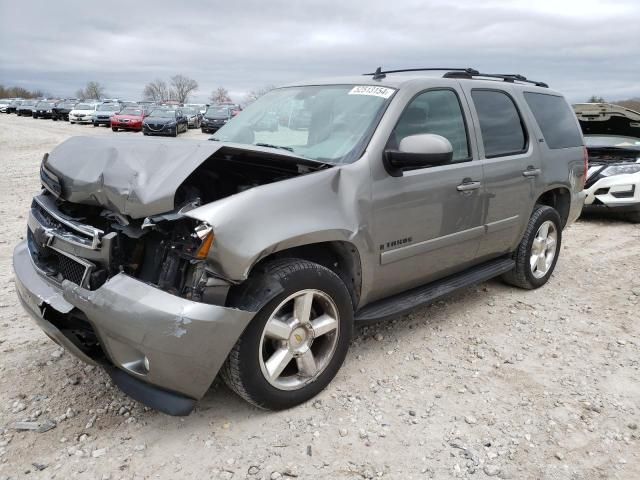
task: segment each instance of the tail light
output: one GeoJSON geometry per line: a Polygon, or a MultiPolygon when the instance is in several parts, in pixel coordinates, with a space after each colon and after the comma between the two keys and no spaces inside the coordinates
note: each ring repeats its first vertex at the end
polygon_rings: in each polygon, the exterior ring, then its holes
{"type": "Polygon", "coordinates": [[[583,190],[587,180],[588,168],[588,163],[589,157],[587,147],[583,147],[584,168],[584,172],[582,181],[583,185],[583,190]]]}

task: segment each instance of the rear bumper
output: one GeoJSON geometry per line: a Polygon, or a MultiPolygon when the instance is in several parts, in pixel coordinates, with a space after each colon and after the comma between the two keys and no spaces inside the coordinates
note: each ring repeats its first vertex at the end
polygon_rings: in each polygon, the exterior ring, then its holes
{"type": "Polygon", "coordinates": [[[636,203],[620,204],[609,205],[600,203],[585,205],[583,211],[585,213],[602,213],[607,212],[615,214],[633,213],[640,212],[640,202],[636,203]]]}
{"type": "Polygon", "coordinates": [[[152,407],[171,414],[186,414],[184,405],[191,405],[205,394],[235,343],[255,313],[190,301],[165,292],[124,274],[114,276],[98,289],[91,291],[65,280],[59,285],[49,280],[33,264],[26,242],[22,242],[15,248],[13,256],[16,290],[23,306],[50,338],[87,363],[100,363],[100,359],[83,350],[61,324],[68,317],[83,317],[95,333],[108,365],[119,371],[108,370],[117,385],[134,398],[152,407]]]}
{"type": "Polygon", "coordinates": [[[578,219],[582,212],[586,196],[585,191],[580,191],[571,195],[571,202],[570,206],[569,213],[565,227],[570,225],[578,219]]]}

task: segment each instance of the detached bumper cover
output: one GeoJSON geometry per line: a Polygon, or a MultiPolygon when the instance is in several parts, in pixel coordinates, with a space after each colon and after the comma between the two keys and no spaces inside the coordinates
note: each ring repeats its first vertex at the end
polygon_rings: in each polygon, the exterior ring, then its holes
{"type": "Polygon", "coordinates": [[[91,291],[65,280],[60,286],[46,279],[33,264],[25,241],[14,249],[13,261],[18,295],[25,308],[48,336],[87,363],[96,363],[71,342],[54,324],[47,320],[47,309],[53,309],[64,315],[75,309],[83,313],[94,330],[104,352],[112,364],[130,377],[148,385],[145,395],[136,395],[137,388],[127,392],[135,398],[153,407],[162,409],[144,397],[155,387],[159,387],[158,393],[175,392],[191,399],[199,399],[206,393],[231,349],[255,313],[190,301],[170,294],[123,274],[114,276],[98,289],[91,291]],[[144,367],[146,357],[149,368],[144,367]]]}
{"type": "Polygon", "coordinates": [[[586,197],[584,211],[601,211],[610,210],[613,212],[629,212],[640,211],[640,173],[624,174],[605,177],[598,180],[585,190],[586,197]]]}

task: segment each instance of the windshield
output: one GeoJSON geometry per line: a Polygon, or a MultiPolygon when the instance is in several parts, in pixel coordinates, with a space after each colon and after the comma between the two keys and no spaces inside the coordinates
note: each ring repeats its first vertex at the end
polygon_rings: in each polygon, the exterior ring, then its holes
{"type": "Polygon", "coordinates": [[[94,110],[94,105],[83,103],[81,103],[75,106],[75,110],[94,110]]]}
{"type": "Polygon", "coordinates": [[[196,115],[197,113],[197,111],[193,108],[184,108],[182,109],[183,115],[188,116],[196,115]]]}
{"type": "Polygon", "coordinates": [[[149,116],[151,118],[175,118],[175,114],[176,112],[172,110],[161,109],[157,109],[152,112],[149,116]]]}
{"type": "Polygon", "coordinates": [[[586,145],[589,147],[617,147],[628,148],[628,147],[640,149],[640,138],[622,136],[608,135],[585,135],[584,137],[586,145]]]}
{"type": "Polygon", "coordinates": [[[260,98],[219,130],[215,136],[216,140],[286,149],[303,157],[328,163],[350,163],[358,158],[387,103],[396,90],[382,87],[343,85],[319,86],[292,87],[273,90],[260,98]]]}
{"type": "Polygon", "coordinates": [[[97,110],[100,111],[118,111],[121,109],[120,108],[119,104],[103,104],[98,106],[97,110]]]}
{"type": "Polygon", "coordinates": [[[74,107],[75,103],[73,102],[64,102],[57,105],[58,108],[70,109],[74,107]]]}
{"type": "Polygon", "coordinates": [[[27,100],[22,103],[22,106],[33,106],[37,103],[35,101],[27,100]]]}
{"type": "Polygon", "coordinates": [[[144,114],[143,113],[142,109],[133,107],[127,107],[120,112],[121,115],[130,115],[141,116],[144,114]]]}
{"type": "Polygon", "coordinates": [[[222,118],[226,119],[230,118],[230,110],[226,107],[211,107],[206,110],[205,117],[210,118],[218,118],[218,119],[222,118]]]}

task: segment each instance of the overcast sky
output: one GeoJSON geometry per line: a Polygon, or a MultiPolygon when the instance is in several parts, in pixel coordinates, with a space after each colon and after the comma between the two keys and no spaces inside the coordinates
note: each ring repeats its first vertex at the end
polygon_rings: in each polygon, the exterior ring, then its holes
{"type": "Polygon", "coordinates": [[[313,2],[270,0],[221,2],[212,0],[168,1],[28,1],[0,0],[0,84],[43,90],[55,95],[70,95],[93,79],[105,85],[108,95],[128,99],[140,99],[145,82],[181,73],[196,79],[200,87],[194,100],[205,100],[216,86],[227,87],[235,101],[240,101],[247,91],[269,84],[279,84],[317,77],[363,73],[381,65],[387,69],[418,66],[474,67],[486,72],[517,73],[545,82],[566,94],[571,101],[583,101],[593,93],[614,101],[640,96],[640,0],[457,0],[381,1],[325,0],[313,2]]]}

